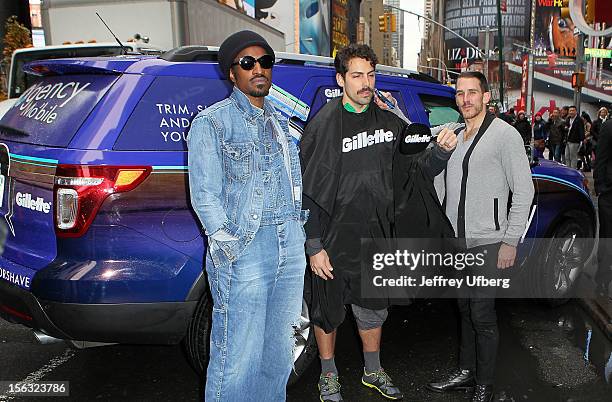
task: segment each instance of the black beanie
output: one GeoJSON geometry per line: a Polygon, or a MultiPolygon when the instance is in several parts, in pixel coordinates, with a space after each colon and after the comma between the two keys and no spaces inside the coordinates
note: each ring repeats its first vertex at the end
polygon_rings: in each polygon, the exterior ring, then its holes
{"type": "Polygon", "coordinates": [[[219,66],[224,77],[229,77],[229,73],[230,67],[235,57],[244,49],[251,46],[260,46],[269,54],[273,56],[275,55],[273,49],[263,37],[253,31],[245,30],[233,34],[224,40],[219,49],[218,54],[218,58],[219,66]]]}

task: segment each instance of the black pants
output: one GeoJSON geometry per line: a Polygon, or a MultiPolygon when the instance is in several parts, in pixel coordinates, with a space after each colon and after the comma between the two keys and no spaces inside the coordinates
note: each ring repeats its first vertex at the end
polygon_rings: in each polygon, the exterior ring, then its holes
{"type": "Polygon", "coordinates": [[[598,199],[599,233],[598,258],[598,270],[595,278],[596,282],[599,286],[608,286],[612,280],[612,191],[599,195],[598,199]]]}
{"type": "MultiPolygon", "coordinates": [[[[465,288],[457,300],[461,319],[461,337],[459,363],[461,369],[476,370],[476,380],[478,384],[490,385],[494,384],[496,362],[499,339],[495,301],[496,287],[489,288],[465,288]]],[[[468,249],[468,252],[475,253],[486,251],[485,266],[465,273],[468,275],[485,274],[489,279],[498,277],[497,259],[500,243],[468,249]]]]}

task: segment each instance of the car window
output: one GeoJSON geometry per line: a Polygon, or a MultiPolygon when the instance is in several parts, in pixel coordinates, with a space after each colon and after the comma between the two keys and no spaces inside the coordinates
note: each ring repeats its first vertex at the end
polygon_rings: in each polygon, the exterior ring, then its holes
{"type": "Polygon", "coordinates": [[[211,79],[187,77],[166,76],[156,78],[141,99],[124,127],[114,147],[117,150],[142,150],[187,151],[186,138],[193,118],[201,111],[207,107],[229,96],[232,87],[226,82],[218,79],[211,79]]]}
{"type": "Polygon", "coordinates": [[[109,56],[122,54],[123,50],[118,46],[75,47],[71,47],[48,49],[43,48],[30,51],[15,53],[13,62],[14,64],[11,68],[11,82],[9,90],[9,97],[14,98],[19,97],[26,89],[40,80],[37,76],[26,74],[23,70],[23,66],[28,63],[39,60],[64,58],[79,57],[92,57],[105,55],[109,56]]]}
{"type": "Polygon", "coordinates": [[[0,121],[0,139],[36,145],[59,147],[66,147],[90,113],[102,98],[117,78],[115,75],[93,75],[66,75],[45,77],[25,91],[12,108],[7,111],[0,121]]]}
{"type": "Polygon", "coordinates": [[[418,95],[423,104],[426,113],[427,113],[430,125],[433,127],[451,122],[460,122],[462,119],[454,99],[449,97],[421,93],[418,95]]]}

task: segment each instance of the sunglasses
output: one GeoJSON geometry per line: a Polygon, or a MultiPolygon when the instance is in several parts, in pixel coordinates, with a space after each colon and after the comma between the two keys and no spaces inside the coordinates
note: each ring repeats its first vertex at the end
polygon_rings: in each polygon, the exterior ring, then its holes
{"type": "Polygon", "coordinates": [[[252,70],[258,62],[262,69],[271,69],[275,63],[275,59],[273,55],[266,54],[257,59],[249,55],[241,57],[237,62],[232,62],[231,66],[239,65],[244,70],[252,70]]]}

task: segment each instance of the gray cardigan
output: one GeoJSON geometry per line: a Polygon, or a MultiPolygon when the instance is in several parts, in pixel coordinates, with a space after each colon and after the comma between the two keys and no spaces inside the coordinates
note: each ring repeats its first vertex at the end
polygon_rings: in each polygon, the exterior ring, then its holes
{"type": "MultiPolygon", "coordinates": [[[[477,134],[467,142],[463,142],[463,130],[459,131],[458,145],[448,162],[447,169],[435,178],[434,182],[440,201],[445,204],[446,212],[458,237],[465,238],[468,247],[472,247],[500,242],[516,246],[525,231],[534,195],[534,190],[529,163],[520,134],[512,126],[488,113],[477,134]],[[510,209],[508,205],[510,191],[512,195],[510,209]]],[[[449,128],[454,129],[457,125],[449,124],[449,128]]]]}

